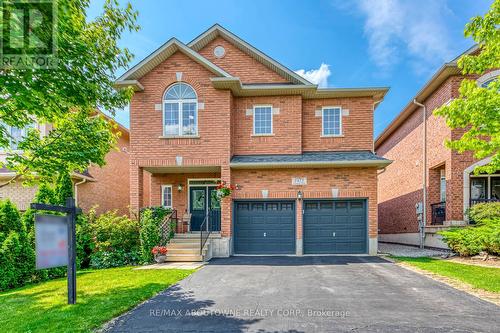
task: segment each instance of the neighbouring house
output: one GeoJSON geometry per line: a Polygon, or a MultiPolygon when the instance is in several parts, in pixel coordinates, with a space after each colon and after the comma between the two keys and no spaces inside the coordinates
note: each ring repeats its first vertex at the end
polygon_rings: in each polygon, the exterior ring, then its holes
{"type": "MultiPolygon", "coordinates": [[[[388,160],[373,154],[373,111],[386,93],[388,88],[346,88],[320,89],[219,25],[215,25],[187,44],[172,38],[120,77],[116,83],[117,87],[132,86],[136,91],[130,103],[130,205],[135,211],[145,205],[172,207],[180,217],[188,211],[191,215],[189,227],[192,237],[193,252],[186,251],[188,246],[172,246],[169,255],[188,260],[183,254],[202,254],[200,239],[206,231],[211,233],[212,255],[222,257],[234,254],[258,254],[377,253],[377,170],[389,164],[388,160]],[[219,182],[237,187],[228,198],[218,199],[216,187],[219,182]]],[[[188,235],[175,235],[190,243],[188,235]]]]}
{"type": "MultiPolygon", "coordinates": [[[[122,133],[117,143],[117,149],[113,149],[106,155],[106,165],[101,168],[98,166],[91,166],[83,173],[74,172],[71,176],[74,186],[74,194],[77,205],[85,211],[95,206],[98,214],[102,213],[109,210],[117,210],[122,214],[129,214],[129,156],[128,152],[129,142],[129,130],[118,124],[118,131],[122,133]]],[[[24,186],[21,178],[5,186],[0,188],[0,199],[10,199],[22,211],[27,210],[37,191],[38,186],[24,186]]],[[[26,129],[9,128],[12,139],[11,140],[10,148],[15,150],[17,141],[25,135],[26,129]]],[[[15,173],[5,168],[0,168],[0,182],[3,183],[7,182],[15,176],[15,173]]],[[[46,135],[50,130],[50,124],[34,124],[40,131],[41,135],[46,135]]],[[[0,159],[4,160],[7,156],[7,152],[0,152],[0,159]]]]}
{"type": "MultiPolygon", "coordinates": [[[[425,239],[425,245],[432,247],[447,247],[436,232],[454,226],[467,224],[466,211],[470,206],[480,202],[496,201],[500,200],[500,171],[490,175],[484,174],[476,175],[472,173],[476,166],[488,164],[489,158],[479,161],[474,159],[471,152],[460,154],[445,147],[444,143],[446,139],[457,139],[464,133],[463,129],[450,130],[447,126],[444,119],[433,114],[434,110],[459,96],[459,86],[464,77],[457,66],[458,57],[452,61],[443,65],[399,114],[378,137],[375,142],[375,148],[377,155],[394,161],[379,176],[378,198],[379,202],[378,212],[379,216],[379,241],[418,245],[420,241],[420,231],[416,211],[416,204],[423,201],[423,186],[425,173],[427,193],[425,224],[421,234],[425,239]],[[426,134],[424,140],[424,126],[426,134]]],[[[476,80],[479,85],[486,85],[500,75],[500,70],[493,70],[481,76],[467,76],[476,80]]],[[[468,55],[479,51],[476,46],[468,50],[468,55]]]]}

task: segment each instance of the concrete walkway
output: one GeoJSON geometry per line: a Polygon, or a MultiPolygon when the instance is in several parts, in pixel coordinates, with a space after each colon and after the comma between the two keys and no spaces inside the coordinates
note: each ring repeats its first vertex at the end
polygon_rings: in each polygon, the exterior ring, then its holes
{"type": "Polygon", "coordinates": [[[186,279],[118,319],[108,330],[114,332],[346,332],[498,332],[500,313],[499,307],[421,275],[405,269],[378,257],[325,256],[321,257],[234,257],[226,259],[215,259],[186,279]]]}
{"type": "Polygon", "coordinates": [[[448,250],[429,249],[423,248],[425,249],[420,249],[419,247],[396,244],[384,243],[378,243],[378,252],[381,254],[389,254],[394,256],[415,257],[440,257],[444,255],[448,255],[452,252],[448,250]]]}
{"type": "Polygon", "coordinates": [[[151,269],[185,269],[187,270],[196,269],[201,267],[206,263],[202,262],[166,262],[164,263],[158,264],[154,264],[142,266],[135,268],[136,270],[151,269]]]}

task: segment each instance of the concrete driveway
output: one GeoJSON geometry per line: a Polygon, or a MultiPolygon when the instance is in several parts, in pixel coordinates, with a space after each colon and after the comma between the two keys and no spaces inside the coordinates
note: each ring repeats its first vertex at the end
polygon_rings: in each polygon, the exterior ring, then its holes
{"type": "Polygon", "coordinates": [[[321,257],[234,257],[226,259],[216,259],[196,273],[120,318],[108,330],[116,332],[345,332],[498,332],[500,328],[500,308],[443,284],[395,265],[378,257],[348,256],[325,256],[321,257]]]}

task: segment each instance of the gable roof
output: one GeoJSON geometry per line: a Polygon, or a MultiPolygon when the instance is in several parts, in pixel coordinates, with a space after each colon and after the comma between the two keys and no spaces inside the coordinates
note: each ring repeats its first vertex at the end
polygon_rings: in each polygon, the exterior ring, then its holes
{"type": "Polygon", "coordinates": [[[175,38],[172,38],[122,75],[114,82],[117,89],[131,86],[136,91],[141,91],[145,89],[138,80],[177,51],[181,52],[200,64],[217,76],[210,79],[215,89],[230,89],[235,96],[263,96],[286,95],[302,95],[305,99],[318,98],[357,97],[372,97],[379,100],[383,99],[389,88],[385,87],[350,88],[320,88],[268,56],[219,25],[216,24],[186,45],[175,38]],[[197,52],[218,36],[220,36],[237,47],[241,50],[269,68],[290,81],[292,83],[268,84],[242,84],[238,77],[234,77],[197,52]]]}
{"type": "Polygon", "coordinates": [[[394,132],[404,123],[404,121],[410,117],[412,113],[420,107],[413,102],[415,100],[422,103],[448,78],[453,75],[461,75],[461,71],[458,67],[458,61],[461,56],[475,53],[480,47],[476,44],[451,61],[446,63],[438,69],[436,73],[431,78],[418,92],[408,103],[404,108],[391,122],[384,130],[381,134],[378,135],[375,141],[375,150],[394,132]]]}
{"type": "Polygon", "coordinates": [[[137,80],[142,77],[176,52],[179,51],[181,52],[207,69],[218,76],[225,77],[230,77],[232,76],[211,62],[195,51],[194,51],[175,38],[172,38],[160,47],[126,72],[117,79],[115,83],[116,87],[127,86],[133,86],[135,90],[143,90],[143,88],[137,80]]]}
{"type": "Polygon", "coordinates": [[[312,85],[312,83],[262,52],[250,44],[240,38],[218,24],[215,24],[186,45],[195,51],[198,52],[209,43],[219,36],[228,41],[245,53],[280,75],[285,78],[296,84],[312,85]]]}

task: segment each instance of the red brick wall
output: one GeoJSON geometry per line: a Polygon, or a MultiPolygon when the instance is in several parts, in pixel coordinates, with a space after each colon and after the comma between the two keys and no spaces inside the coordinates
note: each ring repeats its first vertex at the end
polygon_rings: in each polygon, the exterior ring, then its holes
{"type": "Polygon", "coordinates": [[[111,210],[117,210],[121,214],[129,214],[129,155],[128,151],[129,147],[129,141],[128,134],[123,133],[122,137],[119,138],[117,146],[119,150],[111,150],[106,157],[106,165],[100,169],[97,165],[89,168],[89,172],[96,181],[94,182],[87,182],[78,186],[78,204],[85,212],[94,205],[98,205],[96,212],[101,213],[111,210]]]}
{"type": "Polygon", "coordinates": [[[188,189],[188,179],[200,178],[201,179],[220,178],[220,173],[192,173],[186,174],[176,173],[178,174],[171,173],[169,174],[154,174],[151,178],[151,194],[150,201],[152,206],[159,206],[162,204],[161,199],[161,185],[172,185],[172,203],[174,208],[176,208],[180,216],[187,211],[188,189]],[[177,187],[179,184],[183,184],[183,190],[179,192],[177,187]]]}
{"type": "MultiPolygon", "coordinates": [[[[160,205],[161,184],[173,184],[173,203],[180,213],[187,208],[187,178],[208,178],[219,177],[228,183],[243,185],[242,189],[234,192],[234,197],[261,197],[260,186],[268,181],[271,195],[295,199],[298,188],[291,186],[291,177],[298,172],[307,177],[309,184],[303,189],[306,198],[332,198],[331,187],[340,188],[339,197],[369,198],[370,236],[377,234],[376,173],[375,168],[345,169],[239,170],[231,170],[228,165],[232,154],[300,154],[303,148],[310,150],[371,150],[373,146],[372,138],[373,128],[373,99],[361,98],[303,101],[301,96],[280,96],[245,98],[233,97],[229,91],[216,90],[211,86],[210,78],[216,76],[178,51],[140,80],[145,90],[135,94],[131,103],[130,194],[131,206],[135,209],[145,204],[160,205]],[[199,102],[204,104],[204,108],[198,111],[199,138],[162,138],[162,111],[155,111],[155,104],[160,104],[165,90],[176,81],[176,72],[182,72],[182,80],[193,86],[197,93],[199,102]],[[344,139],[319,139],[321,132],[321,118],[314,117],[314,111],[317,106],[334,104],[349,109],[349,115],[343,117],[344,139]],[[252,109],[255,104],[270,104],[279,109],[279,114],[273,114],[274,137],[252,137],[253,116],[246,116],[246,109],[252,109]],[[220,166],[220,173],[200,174],[154,174],[150,176],[143,171],[176,165],[176,156],[183,156],[183,166],[220,166]],[[185,189],[179,193],[176,188],[177,183],[185,184],[185,189]]],[[[219,39],[200,52],[230,73],[241,78],[246,82],[284,82],[283,78],[259,64],[231,45],[219,39]],[[224,58],[215,60],[211,57],[213,45],[223,42],[227,52],[224,58]]],[[[231,235],[231,198],[222,200],[222,235],[227,236],[231,235]]]]}
{"type": "Polygon", "coordinates": [[[242,51],[229,42],[220,37],[218,37],[208,44],[198,52],[203,56],[233,76],[239,78],[244,83],[289,83],[289,81],[242,51]],[[226,52],[223,58],[216,58],[213,53],[214,48],[219,45],[224,47],[226,52]]]}
{"type": "Polygon", "coordinates": [[[373,98],[338,98],[336,99],[324,99],[304,100],[302,118],[303,126],[302,131],[303,151],[309,151],[344,150],[373,150],[373,98]],[[342,137],[321,137],[322,133],[322,116],[316,116],[316,110],[320,110],[327,106],[339,106],[345,110],[349,110],[349,115],[342,117],[342,137]]]}
{"type": "MultiPolygon", "coordinates": [[[[381,233],[418,232],[418,227],[415,210],[415,204],[422,199],[422,150],[423,134],[422,109],[419,108],[405,120],[403,124],[392,133],[376,150],[377,154],[394,161],[379,177],[379,221],[381,233]]],[[[446,200],[446,220],[463,220],[463,170],[474,162],[469,154],[460,155],[447,149],[444,144],[445,140],[459,135],[456,130],[452,131],[448,128],[443,118],[434,116],[432,112],[438,107],[446,103],[451,99],[458,97],[458,88],[463,76],[450,76],[424,103],[427,108],[427,182],[428,186],[427,223],[431,224],[431,204],[440,202],[439,169],[444,167],[447,181],[446,200]]]]}
{"type": "Polygon", "coordinates": [[[332,198],[332,188],[339,189],[339,198],[368,198],[369,218],[369,235],[374,238],[377,234],[377,191],[376,168],[329,168],[327,169],[286,169],[260,170],[232,170],[232,183],[238,185],[240,189],[233,192],[232,199],[257,198],[262,198],[262,190],[265,189],[269,191],[268,198],[296,198],[299,190],[303,192],[304,198],[332,198]],[[292,186],[292,177],[307,177],[307,186],[292,186]]]}
{"type": "Polygon", "coordinates": [[[234,98],[234,107],[232,113],[234,115],[233,130],[234,155],[257,154],[300,154],[302,151],[302,142],[301,137],[302,119],[301,115],[302,101],[301,96],[278,96],[274,97],[260,97],[234,98]],[[273,134],[270,136],[253,136],[253,113],[250,115],[245,114],[247,109],[253,110],[254,105],[272,105],[273,109],[279,108],[279,114],[273,114],[273,134]]]}
{"type": "Polygon", "coordinates": [[[131,159],[136,160],[161,160],[168,164],[175,164],[175,158],[181,151],[185,164],[193,163],[202,156],[206,159],[222,159],[227,161],[229,157],[230,97],[230,92],[213,88],[209,79],[216,76],[180,52],[177,52],[146,75],[140,81],[144,88],[144,92],[139,92],[135,94],[131,102],[130,126],[131,130],[131,159]],[[199,138],[187,138],[167,139],[163,138],[162,111],[155,110],[155,104],[161,104],[165,90],[176,81],[176,72],[183,72],[182,80],[194,87],[198,97],[198,103],[204,103],[204,109],[198,111],[198,124],[199,138]]]}

